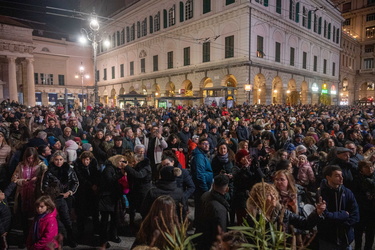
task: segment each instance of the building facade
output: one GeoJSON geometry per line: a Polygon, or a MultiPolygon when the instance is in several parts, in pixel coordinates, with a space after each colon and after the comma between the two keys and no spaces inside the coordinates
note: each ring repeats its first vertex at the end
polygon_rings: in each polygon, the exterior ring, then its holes
{"type": "Polygon", "coordinates": [[[82,101],[82,92],[84,92],[84,99],[88,97],[92,99],[93,77],[83,80],[80,73],[80,66],[84,65],[89,74],[93,74],[92,50],[90,46],[83,46],[77,43],[69,42],[64,39],[59,40],[33,36],[33,29],[19,22],[7,17],[0,17],[0,100],[8,99],[18,101],[29,106],[40,105],[54,105],[58,103],[59,99],[64,101],[65,93],[72,100],[78,102],[82,101]]]}
{"type": "MultiPolygon", "coordinates": [[[[118,105],[117,95],[132,92],[149,95],[147,103],[151,105],[171,97],[203,97],[193,102],[200,103],[215,97],[221,97],[241,104],[247,100],[255,104],[301,104],[313,103],[338,104],[338,97],[341,33],[341,24],[343,20],[338,9],[329,1],[319,0],[305,2],[292,0],[180,0],[138,0],[126,8],[113,14],[112,19],[104,28],[107,37],[110,41],[110,48],[100,44],[97,65],[97,74],[99,81],[99,94],[103,103],[109,105],[118,105]]],[[[190,104],[189,101],[170,98],[174,104],[190,104]]]]}
{"type": "Polygon", "coordinates": [[[342,86],[342,93],[341,97],[344,102],[347,98],[349,104],[352,104],[360,100],[373,102],[375,95],[375,83],[374,76],[375,72],[374,61],[375,53],[374,49],[375,41],[375,0],[358,0],[354,1],[336,1],[342,13],[343,18],[345,19],[343,23],[343,40],[340,79],[342,86]]]}

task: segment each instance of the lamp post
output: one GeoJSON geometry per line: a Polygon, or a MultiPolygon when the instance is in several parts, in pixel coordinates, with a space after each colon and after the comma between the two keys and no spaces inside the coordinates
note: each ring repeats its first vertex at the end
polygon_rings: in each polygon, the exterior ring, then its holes
{"type": "Polygon", "coordinates": [[[252,89],[252,85],[250,84],[246,84],[245,87],[245,91],[248,92],[248,105],[250,105],[250,94],[252,89]]]}
{"type": "Polygon", "coordinates": [[[79,78],[80,76],[81,80],[81,84],[82,98],[82,108],[84,108],[84,87],[83,89],[84,83],[84,78],[88,79],[89,77],[89,75],[85,73],[85,69],[81,61],[81,66],[79,68],[79,73],[76,73],[75,78],[79,78]]]}
{"type": "MultiPolygon", "coordinates": [[[[102,41],[105,34],[101,32],[100,31],[100,25],[95,12],[94,11],[91,15],[89,26],[89,29],[82,28],[81,30],[82,36],[79,40],[84,43],[87,39],[91,42],[93,49],[94,73],[94,97],[95,105],[99,104],[98,87],[97,63],[97,54],[98,44],[102,41]]],[[[105,41],[106,44],[109,41],[105,41]]]]}

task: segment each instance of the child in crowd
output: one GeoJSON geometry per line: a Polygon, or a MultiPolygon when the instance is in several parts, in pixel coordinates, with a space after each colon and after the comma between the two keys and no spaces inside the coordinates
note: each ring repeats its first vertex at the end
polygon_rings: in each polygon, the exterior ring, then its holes
{"type": "Polygon", "coordinates": [[[16,184],[13,180],[2,193],[1,189],[0,192],[0,237],[1,235],[0,244],[0,249],[8,249],[7,239],[7,235],[10,228],[11,222],[11,212],[7,199],[11,193],[12,193],[16,186],[16,184]]]}
{"type": "Polygon", "coordinates": [[[106,153],[110,148],[112,148],[114,146],[114,142],[113,139],[112,141],[113,137],[111,133],[106,133],[105,136],[105,140],[103,141],[101,146],[106,153]]]}
{"type": "Polygon", "coordinates": [[[305,187],[307,187],[315,182],[315,176],[311,166],[307,159],[307,156],[305,155],[299,155],[298,158],[298,163],[297,167],[298,167],[297,179],[297,183],[305,187]]]}
{"type": "Polygon", "coordinates": [[[57,211],[55,205],[50,196],[42,196],[35,202],[36,212],[37,214],[34,219],[33,224],[30,231],[27,242],[27,249],[35,250],[38,249],[55,249],[59,247],[59,244],[56,238],[58,234],[58,225],[56,217],[57,211]]]}

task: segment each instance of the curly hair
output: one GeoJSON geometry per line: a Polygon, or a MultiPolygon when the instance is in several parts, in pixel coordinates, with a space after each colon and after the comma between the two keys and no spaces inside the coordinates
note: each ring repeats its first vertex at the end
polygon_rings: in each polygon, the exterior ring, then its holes
{"type": "Polygon", "coordinates": [[[306,136],[303,141],[304,141],[304,144],[307,145],[312,145],[316,143],[316,139],[315,141],[314,137],[310,136],[306,136]]]}

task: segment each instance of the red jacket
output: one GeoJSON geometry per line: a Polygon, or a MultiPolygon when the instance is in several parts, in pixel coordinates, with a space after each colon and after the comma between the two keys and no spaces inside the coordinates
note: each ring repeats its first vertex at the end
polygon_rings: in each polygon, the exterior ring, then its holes
{"type": "Polygon", "coordinates": [[[38,240],[34,243],[34,231],[35,219],[30,230],[27,241],[27,249],[32,250],[49,250],[51,249],[48,245],[53,244],[53,248],[52,249],[56,249],[59,245],[56,239],[56,237],[58,234],[58,225],[56,217],[57,213],[57,212],[56,208],[50,213],[48,214],[44,217],[39,220],[38,232],[37,233],[38,240]]]}

